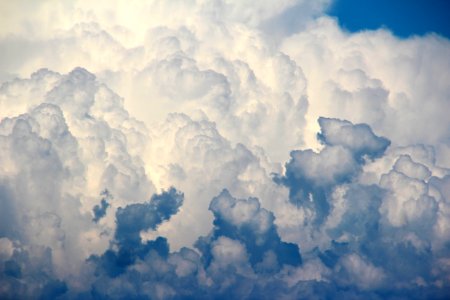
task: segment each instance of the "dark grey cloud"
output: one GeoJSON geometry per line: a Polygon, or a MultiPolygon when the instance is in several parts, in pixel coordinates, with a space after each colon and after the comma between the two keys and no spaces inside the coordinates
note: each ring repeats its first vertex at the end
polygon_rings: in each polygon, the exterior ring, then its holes
{"type": "Polygon", "coordinates": [[[106,215],[106,212],[107,208],[111,205],[107,202],[111,200],[109,199],[111,196],[108,190],[104,190],[101,194],[103,196],[101,200],[100,204],[95,205],[93,209],[94,216],[93,221],[96,222],[97,222],[106,215]]]}

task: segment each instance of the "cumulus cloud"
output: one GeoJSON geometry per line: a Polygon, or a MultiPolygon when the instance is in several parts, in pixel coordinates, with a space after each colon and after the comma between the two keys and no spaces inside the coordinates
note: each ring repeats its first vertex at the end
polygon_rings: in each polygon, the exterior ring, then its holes
{"type": "Polygon", "coordinates": [[[305,206],[316,216],[314,222],[323,222],[330,209],[329,195],[336,186],[351,182],[361,171],[366,159],[382,156],[390,142],[385,138],[376,136],[366,124],[360,124],[354,125],[350,122],[335,119],[319,118],[318,122],[322,131],[316,136],[324,144],[324,148],[318,153],[310,149],[306,150],[299,150],[291,152],[291,159],[286,165],[286,171],[284,176],[276,176],[274,180],[288,187],[290,200],[298,206],[305,206]]]}
{"type": "Polygon", "coordinates": [[[386,29],[367,31],[351,34],[340,29],[335,20],[328,17],[322,17],[309,24],[309,28],[299,32],[284,40],[281,49],[300,65],[308,81],[308,98],[316,100],[309,102],[309,121],[314,122],[320,115],[348,120],[354,123],[366,123],[398,146],[421,143],[435,145],[442,143],[448,144],[447,118],[444,112],[448,110],[449,87],[445,83],[450,75],[448,69],[450,45],[448,39],[432,34],[422,37],[417,36],[407,39],[398,39],[386,29]]]}
{"type": "Polygon", "coordinates": [[[170,190],[157,195],[153,195],[148,203],[138,203],[130,204],[123,208],[119,207],[116,213],[116,227],[114,237],[114,241],[117,251],[113,250],[107,250],[103,255],[90,257],[89,260],[98,265],[97,272],[102,269],[111,277],[115,277],[123,273],[128,266],[134,263],[137,257],[144,257],[150,250],[154,249],[159,253],[163,253],[168,252],[168,246],[164,238],[159,238],[152,242],[142,243],[140,233],[145,230],[154,229],[164,221],[168,220],[171,216],[177,212],[183,201],[183,194],[179,193],[176,189],[172,188],[170,190]]]}
{"type": "Polygon", "coordinates": [[[5,16],[0,22],[0,280],[0,298],[85,299],[124,298],[162,299],[173,298],[222,298],[447,299],[450,286],[450,194],[449,67],[450,41],[434,34],[400,40],[385,29],[349,34],[323,13],[331,1],[284,0],[280,1],[96,1],[3,2],[0,7],[5,16]]]}
{"type": "Polygon", "coordinates": [[[213,243],[222,236],[242,241],[248,251],[248,258],[252,266],[257,266],[263,269],[266,268],[277,270],[279,264],[300,265],[301,259],[298,246],[294,244],[282,242],[276,231],[273,214],[260,207],[259,201],[255,198],[250,198],[247,200],[239,200],[232,197],[227,190],[223,190],[220,195],[216,197],[211,201],[210,208],[215,217],[214,224],[214,231],[206,239],[202,239],[196,244],[206,258],[212,255],[208,253],[211,246],[209,244],[213,243]]]}

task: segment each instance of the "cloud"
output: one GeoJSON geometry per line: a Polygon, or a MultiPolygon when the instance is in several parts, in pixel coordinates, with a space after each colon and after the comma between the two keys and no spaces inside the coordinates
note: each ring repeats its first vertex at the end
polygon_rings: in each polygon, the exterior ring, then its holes
{"type": "Polygon", "coordinates": [[[385,138],[376,136],[367,124],[358,124],[354,125],[350,122],[333,119],[319,118],[318,122],[322,130],[317,136],[319,141],[324,144],[324,148],[318,153],[310,149],[291,151],[291,159],[286,165],[286,172],[285,176],[275,175],[275,181],[289,188],[290,201],[298,206],[304,206],[316,215],[314,222],[322,223],[330,210],[329,195],[336,186],[351,182],[361,171],[366,159],[372,159],[383,155],[390,142],[385,138]]]}
{"type": "Polygon", "coordinates": [[[255,285],[266,291],[266,284],[260,282],[260,278],[270,279],[270,275],[277,274],[285,265],[298,266],[302,263],[298,245],[283,242],[279,236],[275,225],[273,214],[262,208],[257,198],[236,199],[225,189],[211,201],[210,208],[214,215],[214,228],[210,234],[199,238],[195,245],[200,253],[188,248],[183,248],[176,252],[169,252],[169,247],[165,238],[161,237],[145,242],[139,237],[139,233],[143,230],[156,228],[153,216],[167,213],[168,209],[173,214],[180,203],[181,195],[173,189],[160,195],[154,195],[148,204],[132,204],[118,210],[116,214],[117,227],[114,235],[117,249],[112,245],[103,255],[89,258],[89,263],[95,266],[95,279],[89,293],[94,297],[116,297],[118,292],[120,297],[143,296],[148,292],[146,286],[159,286],[162,290],[151,295],[160,298],[180,296],[199,297],[219,297],[232,296],[247,297],[254,293],[255,285]],[[133,290],[123,289],[115,290],[114,285],[127,286],[134,286],[133,290]]]}
{"type": "Polygon", "coordinates": [[[39,7],[44,13],[67,16],[64,25],[56,23],[49,24],[44,20],[26,15],[29,23],[41,28],[48,26],[50,32],[36,41],[29,41],[19,27],[4,43],[5,52],[17,53],[8,61],[11,65],[2,77],[27,76],[42,66],[65,74],[80,65],[86,68],[126,99],[126,109],[148,124],[164,120],[167,113],[176,112],[191,114],[200,109],[216,122],[226,137],[232,141],[261,146],[272,156],[279,160],[286,156],[286,151],[273,146],[273,141],[285,145],[285,149],[298,147],[303,143],[301,130],[307,105],[307,97],[304,93],[306,82],[301,69],[287,56],[271,46],[255,27],[264,20],[272,18],[296,4],[299,11],[304,7],[315,6],[304,1],[260,2],[256,11],[253,3],[238,1],[219,1],[214,5],[198,0],[190,4],[182,1],[162,5],[158,0],[130,6],[125,1],[118,1],[115,6],[123,8],[111,14],[100,4],[96,5],[82,1],[73,3],[78,12],[72,12],[72,5],[58,7],[43,3],[39,7]],[[14,49],[37,49],[20,55],[14,49]],[[271,122],[262,122],[263,118],[281,124],[276,127],[270,126],[271,122]],[[137,14],[148,21],[135,22],[137,14]],[[288,130],[291,124],[297,124],[298,128],[288,130]],[[147,18],[145,12],[159,18],[147,18]],[[24,59],[13,64],[19,55],[24,59]],[[186,14],[192,16],[186,24],[186,14]],[[172,18],[161,18],[159,13],[172,18]],[[208,38],[208,44],[199,42],[208,38]],[[258,133],[258,140],[253,134],[258,133]],[[21,43],[32,43],[25,46],[21,43]]]}
{"type": "Polygon", "coordinates": [[[116,221],[117,225],[115,237],[119,244],[123,243],[128,244],[140,243],[141,239],[139,235],[140,231],[148,229],[155,229],[161,223],[177,212],[183,201],[183,195],[173,188],[170,189],[170,190],[159,195],[153,195],[149,203],[139,203],[127,205],[125,208],[119,208],[116,213],[116,221]],[[139,219],[139,223],[135,221],[139,219]]]}
{"type": "Polygon", "coordinates": [[[330,1],[180,1],[77,1],[56,3],[45,1],[30,4],[22,1],[0,4],[6,16],[0,20],[0,153],[0,298],[75,298],[92,299],[115,298],[220,298],[447,299],[450,283],[450,179],[448,103],[449,96],[448,73],[449,40],[434,34],[399,40],[386,29],[351,34],[340,28],[335,20],[323,15],[330,1]]]}
{"type": "Polygon", "coordinates": [[[308,28],[284,40],[281,49],[293,59],[302,69],[308,81],[309,111],[309,123],[315,122],[318,117],[323,116],[349,120],[354,123],[365,123],[371,126],[375,131],[389,139],[398,146],[420,143],[434,145],[447,142],[448,132],[443,124],[448,120],[442,113],[447,110],[449,89],[444,83],[449,76],[448,68],[443,67],[448,64],[450,47],[449,40],[434,34],[406,39],[398,39],[386,29],[351,34],[340,29],[335,20],[328,17],[321,17],[310,23],[308,28]],[[431,80],[433,76],[440,79],[431,80]],[[423,104],[427,103],[425,111],[423,104]]]}
{"type": "Polygon", "coordinates": [[[215,216],[213,232],[206,238],[202,238],[195,244],[207,259],[212,255],[214,258],[214,247],[210,249],[212,244],[223,236],[241,241],[245,246],[248,251],[248,259],[253,267],[257,266],[263,270],[267,267],[269,271],[275,271],[284,264],[294,265],[295,266],[301,264],[301,259],[298,246],[294,244],[282,242],[276,230],[273,214],[260,207],[259,201],[255,198],[250,198],[247,200],[239,200],[232,197],[227,190],[223,190],[220,195],[211,200],[210,209],[215,216]]]}
{"type": "MultiPolygon", "coordinates": [[[[2,223],[1,236],[11,241],[20,250],[14,250],[12,262],[8,264],[8,274],[21,274],[21,284],[12,279],[4,293],[9,295],[15,291],[26,298],[42,287],[53,279],[70,286],[68,281],[78,282],[82,276],[83,263],[88,256],[104,249],[108,242],[108,233],[115,226],[107,212],[98,226],[91,221],[91,210],[97,202],[98,193],[105,188],[114,192],[123,201],[138,200],[153,189],[151,182],[143,175],[141,161],[135,158],[144,140],[139,140],[139,125],[126,130],[127,122],[134,122],[122,108],[118,96],[97,83],[93,75],[82,69],[77,69],[65,76],[45,70],[38,71],[29,79],[18,80],[2,85],[2,107],[9,107],[2,114],[10,113],[12,117],[3,116],[0,124],[2,157],[1,182],[2,223]],[[98,117],[97,104],[110,103],[101,110],[102,117],[98,117]],[[129,190],[134,179],[136,188],[129,190]],[[120,187],[120,180],[128,185],[120,187]],[[48,268],[40,270],[43,265],[48,264],[48,268]],[[106,173],[111,181],[104,180],[106,173]],[[20,289],[13,288],[17,284],[21,285],[20,289]],[[23,98],[31,100],[19,103],[23,98]],[[116,174],[108,174],[112,168],[116,174]]],[[[62,284],[56,283],[49,286],[64,291],[62,284]]],[[[121,202],[116,201],[108,211],[114,211],[121,202]]],[[[3,279],[9,282],[9,276],[3,279]]]]}
{"type": "Polygon", "coordinates": [[[318,139],[324,144],[330,146],[335,146],[340,145],[352,151],[354,157],[359,161],[365,156],[371,159],[382,156],[387,147],[390,145],[390,141],[385,138],[376,136],[367,124],[361,124],[353,125],[351,122],[325,118],[322,117],[318,119],[321,131],[318,135],[318,139]]]}
{"type": "Polygon", "coordinates": [[[107,209],[110,205],[107,201],[110,196],[109,192],[106,189],[105,191],[100,194],[105,196],[106,197],[101,199],[100,205],[95,205],[93,209],[94,217],[92,220],[95,222],[97,222],[106,215],[106,211],[107,209]]]}
{"type": "Polygon", "coordinates": [[[116,227],[114,237],[114,241],[118,250],[110,249],[100,256],[92,256],[87,260],[97,265],[97,272],[104,272],[111,277],[115,277],[125,272],[126,268],[134,263],[138,257],[143,258],[148,252],[153,250],[163,256],[167,256],[168,252],[168,246],[165,238],[160,238],[143,244],[140,235],[141,232],[149,229],[154,230],[162,222],[168,220],[171,216],[177,212],[183,201],[183,194],[178,192],[176,189],[172,188],[168,191],[157,195],[153,195],[149,202],[145,203],[136,203],[128,205],[123,208],[119,207],[116,213],[116,227]]]}

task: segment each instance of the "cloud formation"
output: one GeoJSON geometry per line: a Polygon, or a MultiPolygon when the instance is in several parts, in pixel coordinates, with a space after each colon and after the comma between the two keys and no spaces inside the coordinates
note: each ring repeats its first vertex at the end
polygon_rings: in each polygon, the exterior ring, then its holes
{"type": "Polygon", "coordinates": [[[436,35],[398,39],[385,29],[349,34],[323,13],[330,1],[185,1],[76,1],[54,3],[2,2],[0,8],[8,13],[0,22],[0,82],[0,298],[84,299],[127,298],[157,299],[180,298],[435,299],[448,299],[450,287],[450,137],[449,40],[436,35]]]}

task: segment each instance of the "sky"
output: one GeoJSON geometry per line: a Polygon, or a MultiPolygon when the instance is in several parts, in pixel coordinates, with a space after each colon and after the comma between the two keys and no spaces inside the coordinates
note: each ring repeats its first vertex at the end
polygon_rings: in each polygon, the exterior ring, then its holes
{"type": "Polygon", "coordinates": [[[450,283],[450,52],[445,2],[435,1],[362,1],[300,0],[197,0],[31,1],[0,1],[0,232],[0,299],[449,299],[450,283]]]}
{"type": "Polygon", "coordinates": [[[415,35],[423,35],[431,32],[450,38],[450,23],[449,19],[450,3],[445,0],[434,0],[430,1],[422,0],[416,0],[412,1],[404,0],[396,0],[392,1],[384,0],[368,0],[364,1],[352,0],[337,0],[329,7],[328,14],[337,17],[341,26],[352,32],[369,29],[372,30],[384,27],[390,30],[394,34],[400,37],[405,38],[415,35]]]}

